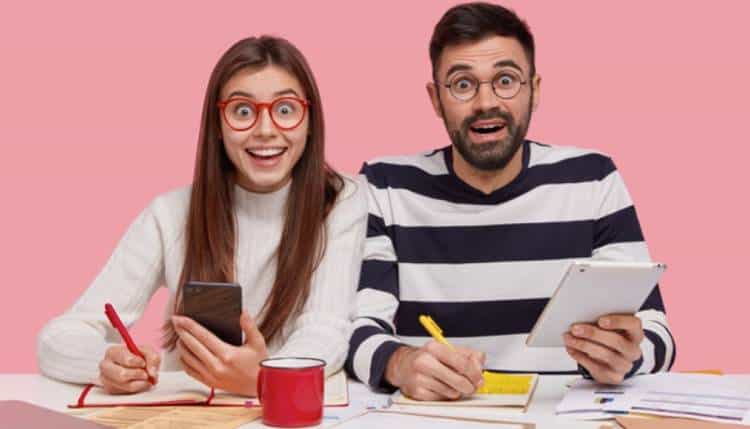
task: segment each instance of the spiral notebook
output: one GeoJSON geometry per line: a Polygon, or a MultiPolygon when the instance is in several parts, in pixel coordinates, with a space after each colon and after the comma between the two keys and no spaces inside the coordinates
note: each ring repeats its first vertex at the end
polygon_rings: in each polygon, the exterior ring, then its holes
{"type": "MultiPolygon", "coordinates": [[[[99,386],[89,385],[84,388],[75,404],[68,405],[69,408],[100,407],[129,406],[177,406],[182,405],[223,406],[257,406],[260,402],[255,398],[242,396],[219,390],[214,391],[181,371],[160,373],[157,385],[145,392],[127,395],[112,395],[107,393],[99,386]]],[[[348,388],[346,376],[342,370],[326,379],[324,389],[325,399],[324,406],[346,406],[349,402],[348,388]]]]}

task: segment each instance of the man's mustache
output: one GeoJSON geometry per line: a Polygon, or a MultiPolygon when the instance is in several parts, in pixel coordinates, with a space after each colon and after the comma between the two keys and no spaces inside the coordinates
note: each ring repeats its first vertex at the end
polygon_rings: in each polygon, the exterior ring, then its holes
{"type": "Polygon", "coordinates": [[[462,130],[466,131],[470,126],[473,122],[480,120],[485,120],[499,118],[504,120],[509,128],[511,128],[514,126],[513,117],[507,112],[503,111],[498,108],[494,108],[489,110],[477,113],[468,117],[463,120],[462,125],[462,130]]]}

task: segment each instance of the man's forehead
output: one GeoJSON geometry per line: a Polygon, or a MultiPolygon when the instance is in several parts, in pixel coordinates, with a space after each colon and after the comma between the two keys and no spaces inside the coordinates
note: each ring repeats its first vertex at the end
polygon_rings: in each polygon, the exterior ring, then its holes
{"type": "Polygon", "coordinates": [[[493,64],[501,60],[511,60],[528,72],[529,67],[528,62],[523,48],[517,39],[510,37],[492,36],[479,41],[447,46],[442,52],[440,62],[440,72],[443,73],[450,67],[455,64],[464,64],[473,67],[492,67],[493,64]]]}

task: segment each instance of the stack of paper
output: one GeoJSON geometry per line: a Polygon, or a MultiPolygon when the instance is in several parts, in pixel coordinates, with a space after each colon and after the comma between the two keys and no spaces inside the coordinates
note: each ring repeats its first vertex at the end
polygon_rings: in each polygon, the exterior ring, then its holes
{"type": "Polygon", "coordinates": [[[611,418],[619,414],[634,413],[681,417],[728,423],[750,423],[750,386],[727,377],[697,374],[662,373],[635,377],[617,386],[605,386],[586,380],[578,380],[556,408],[557,415],[583,419],[611,418]]]}
{"type": "Polygon", "coordinates": [[[709,422],[704,421],[675,418],[657,418],[627,417],[617,417],[616,421],[619,426],[624,429],[747,429],[748,426],[737,424],[733,424],[709,422]]]}

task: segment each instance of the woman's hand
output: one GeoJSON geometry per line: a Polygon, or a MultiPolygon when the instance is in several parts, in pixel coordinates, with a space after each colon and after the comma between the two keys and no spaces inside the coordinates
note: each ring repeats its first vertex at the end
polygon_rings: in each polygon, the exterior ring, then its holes
{"type": "Polygon", "coordinates": [[[187,374],[208,386],[247,396],[256,396],[256,385],[260,361],[268,357],[265,340],[251,317],[244,310],[240,319],[240,323],[245,335],[245,343],[241,346],[234,346],[224,342],[198,323],[188,317],[180,316],[173,316],[172,320],[179,338],[177,345],[180,355],[180,360],[187,374]]]}
{"type": "Polygon", "coordinates": [[[145,356],[145,360],[129,351],[125,345],[120,344],[109,347],[106,351],[105,356],[99,365],[101,384],[106,392],[112,394],[122,394],[135,393],[147,390],[152,386],[148,379],[150,374],[158,383],[158,371],[160,363],[160,354],[149,346],[139,346],[139,350],[145,356]]]}

